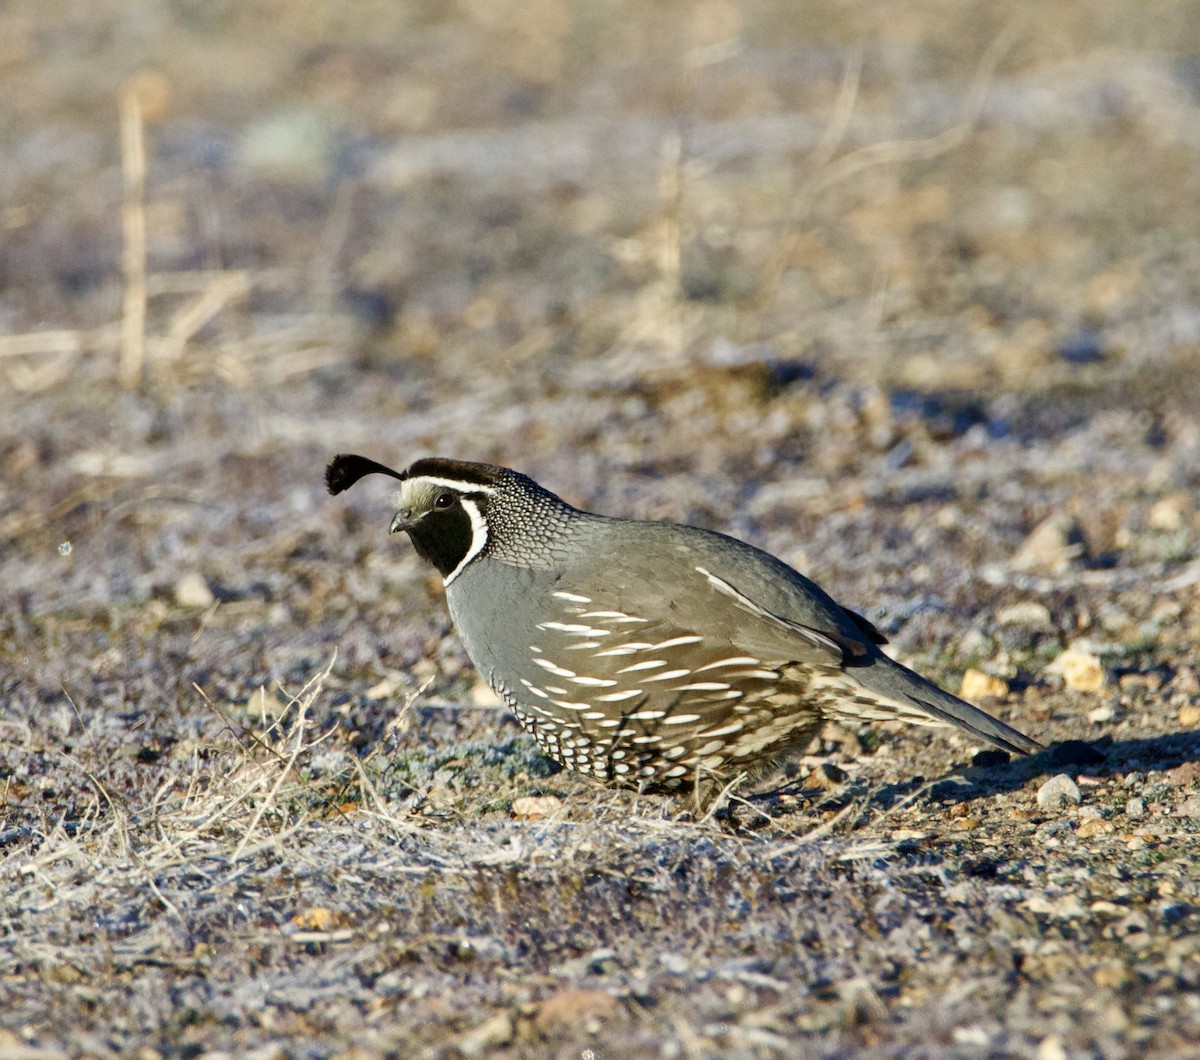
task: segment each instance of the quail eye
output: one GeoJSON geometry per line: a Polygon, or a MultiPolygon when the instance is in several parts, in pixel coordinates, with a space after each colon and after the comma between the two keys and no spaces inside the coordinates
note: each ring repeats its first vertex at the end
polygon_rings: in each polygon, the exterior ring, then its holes
{"type": "Polygon", "coordinates": [[[455,499],[453,494],[447,492],[438,496],[435,502],[435,508],[443,510],[450,508],[453,504],[455,499]]]}

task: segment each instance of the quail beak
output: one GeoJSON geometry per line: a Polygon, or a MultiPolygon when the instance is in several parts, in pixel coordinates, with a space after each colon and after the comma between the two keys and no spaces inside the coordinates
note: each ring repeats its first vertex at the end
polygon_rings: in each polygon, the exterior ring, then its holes
{"type": "Polygon", "coordinates": [[[395,515],[390,525],[390,533],[406,532],[416,526],[419,520],[413,517],[413,512],[409,509],[400,509],[395,515]]]}

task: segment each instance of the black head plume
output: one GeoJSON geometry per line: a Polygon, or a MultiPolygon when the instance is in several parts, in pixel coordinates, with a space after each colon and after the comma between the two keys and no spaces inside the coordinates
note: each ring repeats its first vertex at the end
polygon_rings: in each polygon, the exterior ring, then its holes
{"type": "Polygon", "coordinates": [[[326,484],[330,494],[336,495],[350,488],[366,475],[374,473],[380,473],[402,480],[407,476],[364,456],[349,454],[338,454],[328,464],[325,475],[326,484]]]}

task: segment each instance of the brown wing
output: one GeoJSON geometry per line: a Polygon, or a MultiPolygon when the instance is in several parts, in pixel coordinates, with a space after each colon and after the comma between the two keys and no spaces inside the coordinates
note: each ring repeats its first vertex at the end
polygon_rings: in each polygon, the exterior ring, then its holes
{"type": "MultiPolygon", "coordinates": [[[[815,669],[838,670],[841,651],[833,643],[807,641],[792,634],[784,646],[770,629],[775,621],[749,612],[738,628],[750,637],[730,636],[726,626],[703,621],[711,606],[697,610],[696,600],[659,600],[654,618],[564,588],[551,593],[559,612],[538,625],[519,673],[505,675],[506,694],[522,722],[569,766],[613,779],[642,775],[666,782],[693,774],[698,767],[709,772],[722,771],[731,758],[749,758],[810,733],[820,718],[800,702],[792,673],[783,670],[799,654],[812,654],[815,669]],[[773,649],[769,654],[746,645],[757,640],[773,649]],[[683,622],[677,616],[686,614],[701,621],[683,622]]],[[[712,597],[712,588],[697,581],[697,593],[712,597]]]]}

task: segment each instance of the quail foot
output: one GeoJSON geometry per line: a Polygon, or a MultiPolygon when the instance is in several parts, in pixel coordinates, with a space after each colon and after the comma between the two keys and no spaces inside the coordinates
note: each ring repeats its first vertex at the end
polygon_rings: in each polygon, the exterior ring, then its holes
{"type": "Polygon", "coordinates": [[[805,747],[826,718],[853,724],[892,719],[922,725],[953,725],[1008,752],[1034,753],[1040,744],[884,655],[883,638],[867,620],[841,606],[813,582],[769,554],[723,534],[679,524],[604,517],[576,509],[523,474],[503,467],[437,458],[420,459],[401,472],[357,455],[337,455],[325,472],[329,492],[338,494],[369,473],[382,473],[401,481],[391,532],[407,532],[418,554],[440,571],[454,624],[475,666],[551,758],[602,781],[656,791],[757,773],[805,747]]]}

